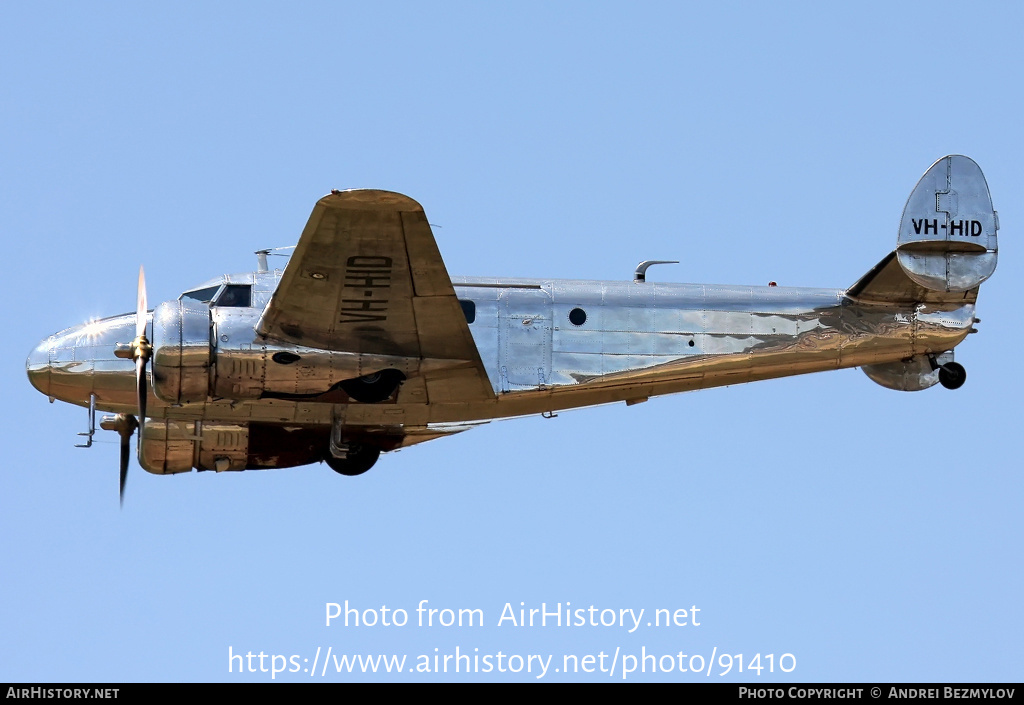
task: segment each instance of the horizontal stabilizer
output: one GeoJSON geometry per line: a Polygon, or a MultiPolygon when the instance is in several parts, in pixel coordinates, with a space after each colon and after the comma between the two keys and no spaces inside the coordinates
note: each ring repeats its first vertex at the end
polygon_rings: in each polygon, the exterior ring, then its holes
{"type": "Polygon", "coordinates": [[[977,300],[978,286],[968,291],[956,292],[937,291],[923,286],[909,276],[897,260],[897,251],[889,254],[850,288],[845,294],[848,298],[867,303],[910,305],[917,303],[973,303],[977,300]]]}

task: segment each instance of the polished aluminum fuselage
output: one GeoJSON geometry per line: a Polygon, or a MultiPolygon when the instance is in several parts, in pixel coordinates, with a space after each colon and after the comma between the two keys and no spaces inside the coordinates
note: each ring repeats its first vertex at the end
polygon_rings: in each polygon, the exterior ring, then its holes
{"type": "Polygon", "coordinates": [[[28,377],[42,393],[90,408],[89,443],[95,428],[94,408],[120,414],[99,424],[122,435],[122,459],[139,413],[138,458],[143,468],[154,473],[281,467],[325,460],[342,475],[364,473],[383,452],[451,434],[490,420],[621,401],[631,405],[659,395],[841,368],[861,367],[871,380],[892,390],[919,391],[939,383],[952,390],[963,384],[967,371],[953,360],[953,348],[974,330],[978,287],[995,271],[999,220],[979,165],[963,155],[948,155],[932,164],[915,186],[903,212],[896,248],[847,290],[656,283],[645,280],[650,261],[640,263],[633,281],[618,282],[523,279],[450,278],[421,204],[402,194],[372,189],[333,191],[317,201],[284,272],[261,271],[213,280],[147,312],[141,270],[137,312],[76,327],[45,339],[28,358],[28,377]]]}
{"type": "MultiPolygon", "coordinates": [[[[198,403],[169,404],[150,394],[149,417],[235,424],[261,423],[309,426],[386,427],[421,441],[428,425],[473,422],[621,401],[635,403],[659,395],[833,369],[886,364],[951,350],[973,329],[974,303],[901,305],[865,303],[848,298],[843,290],[660,283],[637,281],[615,282],[454,277],[452,281],[459,300],[474,302],[475,314],[469,327],[495,394],[493,400],[474,402],[430,398],[413,370],[394,399],[380,404],[330,403],[308,391],[325,391],[351,373],[352,354],[300,349],[307,363],[298,368],[269,362],[276,352],[300,350],[294,346],[260,338],[253,329],[281,277],[280,270],[229,276],[212,282],[253,284],[251,308],[211,308],[211,389],[220,376],[254,392],[221,399],[212,396],[198,403]],[[259,396],[260,389],[294,388],[302,394],[259,396]]],[[[129,314],[77,326],[44,339],[28,359],[31,382],[49,396],[86,407],[94,394],[97,409],[128,414],[136,410],[133,362],[114,357],[114,346],[134,337],[135,315],[129,314]]]]}

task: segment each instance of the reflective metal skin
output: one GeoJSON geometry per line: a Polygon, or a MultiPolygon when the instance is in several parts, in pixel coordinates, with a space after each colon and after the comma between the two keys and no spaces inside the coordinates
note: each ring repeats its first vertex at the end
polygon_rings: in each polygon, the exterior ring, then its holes
{"type": "Polygon", "coordinates": [[[459,432],[489,420],[620,401],[638,403],[652,396],[839,368],[862,367],[870,379],[891,389],[917,391],[939,383],[956,389],[966,376],[951,352],[974,328],[978,287],[996,268],[998,222],[981,169],[968,157],[951,156],[938,160],[918,183],[904,212],[896,249],[847,290],[654,283],[645,280],[643,262],[632,281],[615,282],[448,277],[421,206],[401,194],[370,190],[334,192],[317,203],[286,270],[253,272],[214,279],[146,313],[140,277],[140,311],[72,327],[43,340],[31,353],[26,366],[31,384],[48,397],[117,414],[100,425],[122,434],[122,456],[136,416],[146,419],[139,432],[138,460],[151,473],[286,467],[324,460],[342,474],[360,474],[373,465],[380,453],[459,432]]]}

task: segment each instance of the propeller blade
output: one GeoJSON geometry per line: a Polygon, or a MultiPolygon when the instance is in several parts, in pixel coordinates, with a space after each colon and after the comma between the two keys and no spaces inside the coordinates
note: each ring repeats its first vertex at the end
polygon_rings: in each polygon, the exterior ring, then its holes
{"type": "Polygon", "coordinates": [[[137,397],[140,423],[145,423],[148,391],[148,386],[146,372],[146,359],[140,356],[135,359],[136,367],[137,397]]]}
{"type": "Polygon", "coordinates": [[[105,417],[102,423],[105,430],[116,430],[120,437],[120,501],[123,508],[124,494],[130,458],[130,442],[132,434],[138,425],[135,417],[125,414],[119,414],[114,417],[105,417]]]}
{"type": "Polygon", "coordinates": [[[121,433],[120,454],[120,503],[123,508],[124,495],[130,457],[130,439],[131,433],[121,433]]]}
{"type": "Polygon", "coordinates": [[[144,273],[144,269],[140,265],[137,300],[136,327],[136,336],[134,352],[134,357],[136,365],[136,379],[139,423],[144,424],[146,416],[146,411],[148,391],[147,386],[146,365],[152,353],[152,348],[146,336],[147,320],[147,299],[144,273]]]}
{"type": "Polygon", "coordinates": [[[144,273],[144,268],[140,266],[138,285],[137,302],[136,336],[145,336],[146,326],[146,314],[148,309],[144,273]]]}

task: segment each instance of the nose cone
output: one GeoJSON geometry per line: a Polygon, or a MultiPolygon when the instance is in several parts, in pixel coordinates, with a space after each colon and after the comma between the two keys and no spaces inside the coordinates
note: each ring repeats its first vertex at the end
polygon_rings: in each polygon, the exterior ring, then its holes
{"type": "Polygon", "coordinates": [[[47,338],[40,342],[30,354],[26,364],[27,373],[30,383],[39,391],[45,395],[50,396],[51,376],[50,358],[51,338],[47,338]]]}
{"type": "Polygon", "coordinates": [[[135,364],[133,360],[117,358],[114,353],[117,343],[131,341],[135,335],[135,313],[90,321],[64,330],[48,337],[33,350],[27,361],[27,374],[33,386],[50,398],[84,406],[88,405],[91,395],[95,394],[97,401],[110,403],[102,409],[121,411],[115,407],[124,401],[131,405],[135,397],[135,364]]]}

